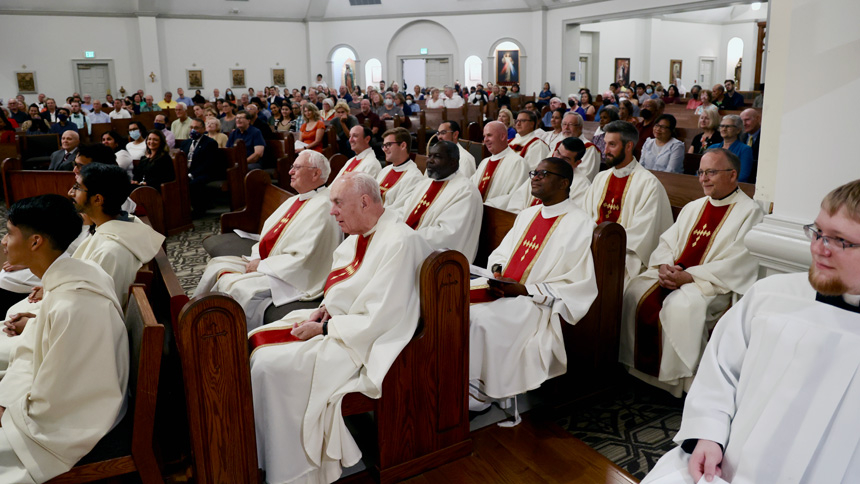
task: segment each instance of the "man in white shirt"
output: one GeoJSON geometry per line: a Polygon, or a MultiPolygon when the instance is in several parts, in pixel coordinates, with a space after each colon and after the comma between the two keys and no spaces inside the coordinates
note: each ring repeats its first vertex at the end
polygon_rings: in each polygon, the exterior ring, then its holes
{"type": "Polygon", "coordinates": [[[335,179],[336,180],[346,173],[355,172],[364,172],[374,177],[382,170],[381,165],[370,145],[372,134],[371,130],[364,126],[358,125],[350,129],[349,134],[349,140],[350,148],[357,154],[348,160],[338,173],[335,179]]]}
{"type": "Polygon", "coordinates": [[[512,193],[527,179],[529,170],[525,160],[508,146],[507,137],[507,127],[499,121],[494,121],[484,125],[484,143],[491,155],[482,160],[471,180],[477,187],[485,204],[502,209],[507,206],[512,193]]]}
{"type": "Polygon", "coordinates": [[[131,118],[131,114],[127,110],[123,108],[123,103],[122,99],[114,99],[114,108],[109,114],[110,119],[127,119],[131,118]]]}
{"type": "Polygon", "coordinates": [[[187,105],[182,102],[177,102],[175,109],[177,119],[172,122],[171,126],[171,130],[176,140],[177,139],[184,140],[189,138],[189,136],[191,121],[187,114],[187,105]]]}
{"type": "Polygon", "coordinates": [[[455,93],[453,88],[449,86],[445,86],[445,98],[443,102],[444,107],[451,109],[458,109],[462,107],[465,103],[462,97],[455,93]]]}
{"type": "Polygon", "coordinates": [[[437,133],[437,139],[444,141],[448,141],[456,144],[459,152],[459,169],[462,174],[468,178],[472,176],[476,170],[476,161],[473,155],[463,147],[459,142],[460,131],[461,129],[459,125],[456,121],[446,121],[439,125],[437,133]]]}
{"type": "Polygon", "coordinates": [[[111,120],[110,116],[102,111],[102,106],[100,100],[95,100],[93,104],[92,112],[88,115],[88,133],[92,135],[92,124],[109,124],[111,120]]]}

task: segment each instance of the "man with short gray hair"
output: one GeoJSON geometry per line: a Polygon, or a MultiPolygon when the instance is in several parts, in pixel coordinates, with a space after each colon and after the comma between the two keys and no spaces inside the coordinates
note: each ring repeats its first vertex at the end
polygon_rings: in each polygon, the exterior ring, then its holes
{"type": "Polygon", "coordinates": [[[175,139],[185,140],[189,138],[190,127],[191,121],[187,114],[187,105],[182,102],[177,102],[174,109],[177,116],[177,118],[171,125],[171,131],[173,132],[175,139]]]}
{"type": "Polygon", "coordinates": [[[582,157],[582,162],[576,166],[575,171],[577,175],[587,178],[589,183],[593,181],[600,168],[601,154],[597,148],[583,133],[583,118],[577,113],[569,112],[564,115],[562,122],[562,134],[563,138],[574,137],[581,140],[585,146],[585,153],[582,157]]]}

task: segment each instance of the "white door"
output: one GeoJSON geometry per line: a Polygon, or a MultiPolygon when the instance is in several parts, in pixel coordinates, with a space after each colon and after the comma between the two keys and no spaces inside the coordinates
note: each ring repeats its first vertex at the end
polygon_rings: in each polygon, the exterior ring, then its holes
{"type": "Polygon", "coordinates": [[[78,77],[81,95],[90,94],[95,101],[95,99],[104,100],[107,91],[110,87],[108,77],[108,68],[107,64],[78,64],[78,77]]]}
{"type": "Polygon", "coordinates": [[[453,81],[451,73],[451,63],[445,58],[441,59],[426,59],[426,85],[429,87],[437,87],[441,89],[445,84],[453,85],[453,81]]]}
{"type": "Polygon", "coordinates": [[[426,82],[426,59],[402,59],[402,74],[401,78],[404,85],[401,86],[401,92],[411,93],[413,90],[412,86],[417,85],[424,87],[426,82]]]}
{"type": "Polygon", "coordinates": [[[595,85],[591,84],[589,64],[590,55],[581,55],[579,61],[579,77],[578,81],[580,86],[592,88],[595,85]]]}
{"type": "Polygon", "coordinates": [[[713,75],[715,62],[715,58],[700,58],[699,72],[699,76],[698,83],[704,88],[709,88],[714,85],[713,75]]]}

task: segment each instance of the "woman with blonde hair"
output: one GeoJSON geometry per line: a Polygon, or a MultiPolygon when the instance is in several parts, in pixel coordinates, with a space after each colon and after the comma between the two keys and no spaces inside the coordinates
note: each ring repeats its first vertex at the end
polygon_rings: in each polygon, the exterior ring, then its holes
{"type": "Polygon", "coordinates": [[[692,141],[687,153],[703,154],[709,148],[724,141],[719,131],[720,117],[717,107],[712,105],[703,110],[699,117],[699,121],[698,125],[703,131],[695,136],[692,141]]]}
{"type": "Polygon", "coordinates": [[[311,149],[319,152],[323,151],[322,143],[325,130],[325,123],[322,121],[319,110],[313,103],[306,103],[302,108],[303,118],[305,122],[300,126],[300,139],[306,146],[295,151],[298,153],[306,149],[311,149]]]}
{"type": "Polygon", "coordinates": [[[216,117],[207,117],[205,121],[206,135],[217,142],[219,148],[225,148],[228,141],[228,136],[221,132],[221,121],[216,117]]]}
{"type": "Polygon", "coordinates": [[[499,113],[497,120],[501,122],[506,126],[508,139],[509,140],[513,139],[516,135],[516,131],[513,125],[514,116],[510,110],[506,108],[500,108],[499,113]]]}

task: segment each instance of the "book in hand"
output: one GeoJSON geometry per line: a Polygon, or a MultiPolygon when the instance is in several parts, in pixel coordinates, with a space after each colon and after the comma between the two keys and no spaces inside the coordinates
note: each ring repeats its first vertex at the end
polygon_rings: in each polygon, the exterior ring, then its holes
{"type": "Polygon", "coordinates": [[[496,278],[492,272],[487,269],[474,265],[470,265],[470,275],[486,278],[488,280],[492,280],[496,281],[500,283],[511,283],[516,281],[503,280],[496,278]]]}

